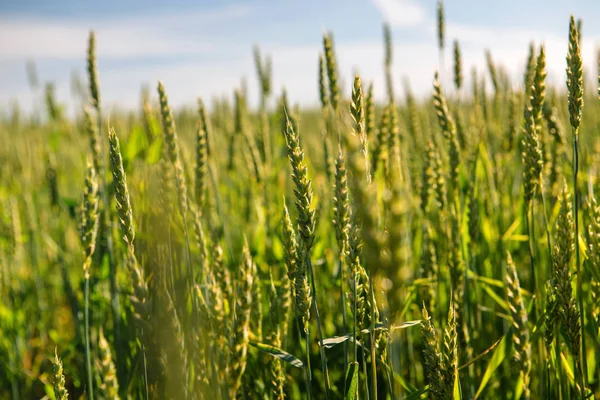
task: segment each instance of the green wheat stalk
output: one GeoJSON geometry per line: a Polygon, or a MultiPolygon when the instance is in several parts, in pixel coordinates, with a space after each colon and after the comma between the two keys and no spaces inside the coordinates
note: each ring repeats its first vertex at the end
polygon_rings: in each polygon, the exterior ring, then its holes
{"type": "MultiPolygon", "coordinates": [[[[584,333],[585,324],[585,315],[583,285],[583,278],[581,268],[580,253],[578,241],[579,237],[579,194],[578,183],[579,161],[579,131],[582,115],[583,103],[584,105],[583,94],[584,89],[583,82],[583,71],[578,28],[573,17],[571,15],[569,29],[569,49],[567,57],[567,79],[568,99],[569,119],[572,130],[573,148],[573,155],[572,159],[573,167],[573,207],[574,211],[575,247],[577,282],[577,296],[579,305],[581,330],[582,329],[584,333]]],[[[585,338],[585,334],[582,334],[580,341],[581,392],[583,397],[587,381],[587,356],[585,338]]]]}

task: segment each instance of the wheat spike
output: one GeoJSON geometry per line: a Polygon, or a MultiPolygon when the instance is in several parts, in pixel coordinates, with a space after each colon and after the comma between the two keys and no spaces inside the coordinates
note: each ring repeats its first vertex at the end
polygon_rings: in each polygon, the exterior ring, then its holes
{"type": "MultiPolygon", "coordinates": [[[[588,205],[589,212],[588,239],[588,243],[589,259],[594,269],[600,272],[600,207],[593,196],[591,196],[588,205]]],[[[592,277],[591,284],[591,293],[595,306],[593,307],[592,314],[597,321],[600,317],[600,282],[592,277]]]]}
{"type": "Polygon", "coordinates": [[[53,382],[54,394],[57,400],[68,400],[68,392],[65,387],[65,378],[63,374],[63,367],[61,359],[58,356],[56,348],[55,351],[55,356],[53,366],[53,382]]]}
{"type": "Polygon", "coordinates": [[[582,115],[582,111],[584,102],[583,97],[583,70],[581,53],[577,28],[574,17],[571,15],[569,29],[569,49],[567,57],[567,77],[568,99],[568,103],[570,123],[573,130],[574,135],[578,134],[582,115]]]}
{"type": "Polygon", "coordinates": [[[187,191],[187,185],[180,157],[180,152],[178,143],[176,127],[163,83],[159,81],[158,86],[158,90],[163,128],[164,136],[168,151],[169,158],[174,168],[179,204],[179,210],[184,222],[187,217],[188,206],[187,191]]]}
{"type": "Polygon", "coordinates": [[[337,111],[341,95],[338,80],[337,62],[334,51],[333,37],[331,33],[325,33],[323,37],[323,42],[326,64],[329,86],[329,93],[330,103],[333,109],[337,111]]]}
{"type": "Polygon", "coordinates": [[[435,73],[434,86],[433,104],[436,111],[437,118],[443,134],[449,144],[450,174],[451,192],[454,193],[458,188],[458,177],[460,161],[460,147],[457,138],[457,133],[455,125],[450,112],[438,78],[438,73],[435,73]]]}
{"type": "Polygon", "coordinates": [[[198,208],[201,209],[204,205],[206,194],[206,179],[207,157],[207,149],[206,130],[204,124],[200,123],[197,130],[196,141],[196,154],[195,177],[195,195],[198,208]]]}
{"type": "Polygon", "coordinates": [[[100,96],[98,80],[98,74],[96,56],[96,42],[95,35],[94,31],[90,31],[89,36],[88,42],[87,61],[87,66],[89,81],[89,87],[91,96],[92,104],[100,114],[100,96]]]}
{"type": "Polygon", "coordinates": [[[463,81],[462,64],[462,60],[460,48],[458,40],[454,40],[454,80],[455,86],[458,92],[462,87],[463,81]]]}
{"type": "Polygon", "coordinates": [[[322,110],[326,110],[329,104],[327,83],[327,68],[325,60],[323,54],[319,54],[319,94],[322,110]]]}
{"type": "Polygon", "coordinates": [[[119,222],[124,235],[124,239],[133,253],[134,245],[135,231],[133,223],[133,214],[127,185],[126,176],[123,165],[123,161],[121,153],[119,140],[113,128],[109,128],[109,137],[111,168],[115,193],[117,211],[119,218],[119,222]]]}
{"type": "Polygon", "coordinates": [[[444,9],[444,5],[442,0],[437,0],[437,16],[438,44],[439,50],[443,50],[445,46],[445,22],[444,9]]]}
{"type": "Polygon", "coordinates": [[[347,175],[345,163],[341,148],[335,164],[335,179],[333,205],[334,209],[333,210],[334,216],[333,223],[335,227],[335,233],[339,251],[343,260],[348,244],[348,233],[350,225],[349,195],[348,190],[347,175]]]}
{"type": "Polygon", "coordinates": [[[311,181],[308,179],[307,168],[304,158],[304,152],[300,146],[298,134],[295,131],[288,117],[286,125],[285,135],[288,151],[288,156],[292,169],[292,179],[295,185],[296,205],[298,213],[297,224],[299,235],[299,248],[303,262],[305,258],[309,256],[315,237],[315,212],[312,206],[313,198],[313,192],[311,186],[311,181]]]}
{"type": "Polygon", "coordinates": [[[80,235],[84,253],[84,276],[89,280],[92,256],[95,250],[99,216],[98,211],[99,196],[98,195],[98,185],[95,171],[92,163],[89,159],[87,163],[85,182],[81,210],[80,235]]]}
{"type": "Polygon", "coordinates": [[[529,338],[529,331],[527,327],[527,322],[528,318],[521,294],[519,280],[515,266],[510,253],[507,253],[507,263],[506,292],[514,329],[513,333],[514,353],[519,366],[519,370],[523,383],[523,399],[530,399],[529,380],[529,372],[531,368],[531,346],[529,338]]]}
{"type": "Polygon", "coordinates": [[[310,287],[308,284],[306,269],[304,263],[299,259],[298,246],[295,236],[294,230],[287,207],[284,204],[284,212],[282,224],[283,226],[283,233],[282,237],[284,248],[284,258],[290,280],[292,284],[295,302],[295,306],[301,319],[302,319],[304,332],[307,333],[308,331],[310,315],[310,307],[312,300],[310,287]]]}
{"type": "Polygon", "coordinates": [[[85,126],[85,130],[89,137],[91,154],[92,154],[93,165],[95,170],[101,176],[103,169],[102,156],[101,151],[99,134],[98,130],[97,125],[93,120],[92,115],[92,111],[87,107],[85,107],[84,110],[85,126]]]}
{"type": "Polygon", "coordinates": [[[361,81],[359,75],[356,75],[354,81],[352,93],[352,99],[350,107],[350,112],[354,123],[353,128],[353,133],[359,137],[361,142],[363,155],[365,159],[366,176],[370,182],[371,174],[369,168],[370,163],[369,161],[368,142],[368,138],[365,127],[365,110],[363,104],[363,97],[361,81]]]}
{"type": "Polygon", "coordinates": [[[453,302],[451,302],[448,314],[447,324],[444,330],[442,358],[443,372],[446,393],[453,393],[454,382],[458,369],[458,346],[457,323],[457,318],[455,306],[453,302]]]}
{"type": "Polygon", "coordinates": [[[427,382],[429,383],[431,392],[435,398],[445,398],[446,389],[443,374],[442,376],[443,365],[442,356],[439,350],[439,340],[436,330],[431,321],[431,318],[424,306],[422,310],[423,319],[421,323],[421,328],[424,341],[424,348],[423,352],[424,362],[424,367],[427,378],[427,382]]]}
{"type": "Polygon", "coordinates": [[[243,258],[240,270],[240,278],[237,290],[237,300],[235,306],[235,317],[230,345],[231,355],[229,362],[229,392],[231,398],[235,398],[242,382],[242,378],[246,369],[249,334],[250,317],[252,302],[252,295],[256,266],[252,260],[248,246],[245,243],[242,256],[243,258]]]}
{"type": "Polygon", "coordinates": [[[118,395],[119,389],[115,366],[112,357],[110,346],[104,335],[102,327],[99,331],[98,342],[99,353],[98,370],[101,378],[101,382],[98,388],[103,398],[113,400],[118,400],[119,396],[118,395]]]}
{"type": "Polygon", "coordinates": [[[554,273],[554,286],[559,306],[559,314],[564,328],[567,334],[568,340],[567,344],[570,350],[575,357],[579,356],[579,344],[581,332],[581,328],[579,320],[579,311],[572,293],[571,276],[570,268],[575,243],[574,226],[571,197],[565,185],[561,195],[561,209],[556,224],[555,242],[553,252],[552,262],[554,273]]]}

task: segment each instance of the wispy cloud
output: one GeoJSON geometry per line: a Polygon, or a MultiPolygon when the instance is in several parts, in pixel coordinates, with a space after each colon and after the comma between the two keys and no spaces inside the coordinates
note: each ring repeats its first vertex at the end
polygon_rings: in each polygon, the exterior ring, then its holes
{"type": "Polygon", "coordinates": [[[251,16],[251,8],[244,5],[235,5],[219,9],[189,12],[175,11],[158,15],[151,14],[110,19],[104,20],[91,18],[77,19],[46,19],[22,17],[0,17],[0,58],[9,59],[17,59],[31,57],[39,60],[44,58],[61,59],[81,58],[85,53],[87,37],[90,28],[95,29],[99,38],[98,43],[98,56],[105,58],[130,58],[154,56],[193,55],[215,52],[221,47],[219,38],[208,34],[202,35],[202,26],[207,30],[225,22],[237,21],[251,16]],[[187,31],[191,26],[196,28],[193,35],[187,31]]]}
{"type": "MultiPolygon", "coordinates": [[[[198,95],[208,100],[213,96],[230,95],[243,76],[248,80],[251,104],[256,104],[259,97],[252,56],[252,38],[244,38],[240,27],[252,23],[253,30],[263,23],[253,20],[255,10],[245,6],[230,6],[209,11],[175,12],[165,14],[121,17],[107,21],[94,20],[40,20],[0,17],[0,86],[5,88],[0,94],[0,106],[16,95],[23,105],[31,104],[24,67],[26,58],[38,60],[43,81],[51,80],[57,83],[57,93],[61,101],[68,102],[70,77],[73,70],[85,72],[85,50],[89,26],[96,27],[98,36],[98,55],[103,98],[107,108],[111,105],[133,107],[138,106],[140,86],[146,82],[154,86],[159,79],[164,81],[173,105],[193,104],[198,95]]],[[[529,42],[544,43],[546,47],[550,82],[561,86],[564,82],[568,32],[538,30],[527,27],[459,23],[450,19],[447,23],[447,38],[460,40],[466,84],[470,83],[470,69],[475,66],[481,75],[486,74],[485,50],[489,48],[496,63],[504,66],[516,84],[520,84],[529,42]]],[[[398,95],[402,95],[401,78],[407,76],[414,92],[423,97],[430,96],[434,70],[439,69],[434,16],[428,14],[416,0],[372,0],[382,16],[396,27],[412,27],[394,30],[394,56],[393,75],[398,95]]],[[[310,43],[300,41],[293,45],[276,36],[261,40],[262,52],[273,56],[273,88],[277,95],[285,85],[291,101],[307,105],[318,105],[317,68],[321,42],[317,39],[310,43]]],[[[335,41],[343,93],[349,95],[353,72],[360,72],[364,82],[373,82],[377,99],[385,99],[385,84],[383,76],[383,43],[379,37],[361,40],[344,36],[335,41]]],[[[591,33],[584,35],[583,54],[585,69],[595,71],[595,44],[600,42],[600,37],[591,33]]],[[[449,91],[452,72],[451,46],[448,45],[444,77],[449,91]]]]}
{"type": "MultiPolygon", "coordinates": [[[[534,44],[538,50],[542,44],[545,48],[549,83],[559,85],[563,83],[566,77],[566,63],[565,59],[568,49],[568,33],[566,27],[562,35],[552,31],[500,26],[494,27],[448,23],[448,37],[457,38],[463,50],[465,64],[477,67],[479,71],[484,71],[487,67],[484,56],[485,50],[490,50],[495,62],[504,66],[517,84],[521,83],[530,42],[534,44]]],[[[582,43],[582,56],[584,63],[584,68],[590,71],[595,71],[595,57],[596,47],[600,40],[600,36],[588,35],[582,43]]]]}
{"type": "Polygon", "coordinates": [[[426,11],[422,4],[413,0],[371,0],[372,2],[382,15],[385,21],[394,27],[413,27],[422,24],[426,19],[426,11]]]}

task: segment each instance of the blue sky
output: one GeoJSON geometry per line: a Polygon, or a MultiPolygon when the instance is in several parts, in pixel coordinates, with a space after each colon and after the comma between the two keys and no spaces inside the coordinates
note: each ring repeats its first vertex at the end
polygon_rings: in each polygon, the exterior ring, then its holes
{"type": "MultiPolygon", "coordinates": [[[[216,95],[228,95],[246,77],[251,98],[258,98],[251,47],[256,44],[273,57],[274,87],[277,94],[285,85],[293,102],[317,104],[317,62],[324,30],[333,31],[345,92],[349,92],[352,74],[359,70],[364,81],[374,81],[376,94],[383,99],[382,49],[381,26],[385,19],[393,26],[394,54],[394,78],[401,94],[401,79],[407,75],[415,92],[425,97],[430,91],[433,74],[438,67],[435,26],[435,0],[396,0],[214,1],[176,1],[109,0],[101,2],[74,0],[3,0],[0,5],[0,110],[16,99],[26,109],[32,108],[33,98],[27,81],[26,60],[35,60],[41,82],[54,81],[60,101],[75,107],[69,92],[73,73],[85,77],[85,54],[88,31],[93,28],[97,34],[101,91],[106,107],[117,106],[136,107],[142,84],[154,86],[159,79],[163,80],[174,105],[192,105],[199,95],[207,100],[216,95]]],[[[506,0],[500,1],[446,0],[447,32],[446,68],[450,68],[452,39],[458,39],[462,47],[467,81],[472,67],[485,71],[484,51],[489,47],[493,56],[519,82],[529,42],[544,43],[547,51],[550,81],[562,83],[564,76],[568,19],[571,13],[583,19],[583,58],[591,76],[594,72],[596,49],[600,44],[600,5],[597,0],[506,0]]]]}

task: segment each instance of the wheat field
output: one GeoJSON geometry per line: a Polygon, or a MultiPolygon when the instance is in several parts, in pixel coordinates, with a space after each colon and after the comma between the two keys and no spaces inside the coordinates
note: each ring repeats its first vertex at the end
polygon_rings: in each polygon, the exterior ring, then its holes
{"type": "Polygon", "coordinates": [[[235,88],[229,99],[197,99],[196,111],[171,109],[168,89],[161,81],[143,88],[139,110],[104,110],[101,81],[95,44],[103,38],[89,32],[86,85],[78,95],[87,104],[73,116],[66,115],[49,82],[44,92],[45,114],[41,119],[13,110],[0,124],[0,399],[587,399],[600,398],[600,211],[595,195],[600,189],[600,52],[597,71],[582,70],[580,20],[565,15],[565,83],[548,87],[545,45],[532,42],[519,81],[511,77],[489,49],[486,70],[472,70],[472,85],[466,88],[459,41],[447,44],[443,4],[439,2],[437,26],[440,69],[445,57],[448,73],[431,76],[431,96],[420,98],[393,73],[392,34],[386,24],[383,33],[386,102],[376,101],[370,78],[338,69],[333,32],[325,32],[314,81],[322,107],[312,109],[290,104],[285,91],[274,92],[270,57],[255,46],[255,74],[261,91],[257,107],[251,107],[246,87],[235,88]]]}

